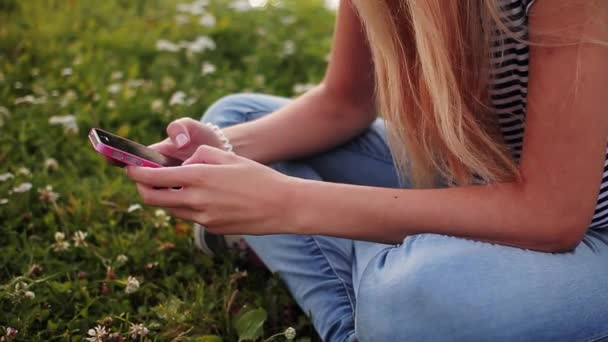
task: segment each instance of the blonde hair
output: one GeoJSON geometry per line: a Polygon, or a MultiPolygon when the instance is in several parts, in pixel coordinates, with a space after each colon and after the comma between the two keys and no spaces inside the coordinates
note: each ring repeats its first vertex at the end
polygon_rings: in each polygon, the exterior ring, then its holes
{"type": "Polygon", "coordinates": [[[389,144],[399,173],[408,177],[417,187],[430,187],[440,177],[453,184],[472,184],[476,176],[487,182],[511,181],[519,177],[518,167],[500,134],[496,116],[489,105],[488,85],[491,78],[490,51],[493,35],[498,30],[507,31],[496,0],[409,0],[405,1],[375,0],[352,0],[365,28],[374,60],[376,83],[376,95],[380,113],[387,122],[389,144]]]}

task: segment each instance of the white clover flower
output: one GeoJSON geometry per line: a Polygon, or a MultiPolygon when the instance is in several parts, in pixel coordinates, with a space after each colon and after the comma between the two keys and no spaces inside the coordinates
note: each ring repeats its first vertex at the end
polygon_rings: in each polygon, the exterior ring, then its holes
{"type": "Polygon", "coordinates": [[[31,300],[35,298],[35,293],[32,291],[25,291],[24,296],[27,299],[31,300]]]}
{"type": "Polygon", "coordinates": [[[144,85],[145,85],[146,81],[142,79],[133,79],[127,81],[127,85],[132,88],[138,88],[144,85]]]}
{"type": "Polygon", "coordinates": [[[7,173],[1,174],[0,175],[0,182],[3,182],[8,180],[15,177],[14,176],[12,173],[8,172],[7,173]]]}
{"type": "Polygon", "coordinates": [[[57,193],[53,191],[53,187],[51,185],[47,185],[46,187],[42,189],[38,189],[39,196],[39,200],[43,202],[51,203],[55,203],[59,197],[60,195],[57,193]]]}
{"type": "Polygon", "coordinates": [[[199,15],[203,13],[204,9],[208,4],[208,0],[198,0],[189,4],[187,3],[178,4],[176,7],[177,11],[194,15],[199,15]]]}
{"type": "Polygon", "coordinates": [[[184,25],[189,23],[190,21],[190,17],[186,15],[183,14],[179,14],[174,16],[175,21],[177,25],[184,25]]]}
{"type": "Polygon", "coordinates": [[[127,262],[128,261],[128,257],[126,255],[122,254],[121,254],[116,257],[116,261],[120,264],[123,264],[127,262]]]}
{"type": "Polygon", "coordinates": [[[165,211],[161,209],[157,209],[155,212],[156,219],[153,225],[157,228],[163,228],[168,227],[170,220],[170,218],[165,211]]]}
{"type": "Polygon", "coordinates": [[[32,184],[28,182],[24,182],[17,186],[12,189],[12,192],[15,193],[24,193],[32,189],[32,184]]]}
{"type": "Polygon", "coordinates": [[[203,75],[203,76],[215,73],[217,68],[216,67],[215,65],[207,62],[204,62],[201,67],[201,75],[203,75]]]}
{"type": "Polygon", "coordinates": [[[296,335],[296,331],[293,327],[289,327],[285,330],[284,335],[284,337],[288,340],[290,341],[294,339],[295,339],[296,335]]]}
{"type": "Polygon", "coordinates": [[[20,175],[27,177],[31,177],[32,175],[31,171],[27,168],[25,167],[21,167],[17,170],[17,174],[20,175]]]}
{"type": "Polygon", "coordinates": [[[143,337],[147,335],[148,335],[149,331],[142,323],[136,324],[131,323],[131,325],[129,328],[129,335],[130,333],[132,339],[136,339],[139,337],[143,337]]]}
{"type": "Polygon", "coordinates": [[[169,103],[170,106],[178,105],[182,105],[185,104],[186,96],[186,94],[182,91],[176,91],[171,97],[169,103]]]}
{"type": "Polygon", "coordinates": [[[25,290],[29,287],[28,286],[25,282],[21,281],[15,284],[15,292],[20,292],[25,290]]]}
{"type": "Polygon", "coordinates": [[[74,242],[74,246],[77,247],[87,247],[86,238],[88,235],[88,233],[78,230],[73,234],[72,239],[74,242]]]}
{"type": "Polygon", "coordinates": [[[200,17],[199,22],[200,25],[206,27],[212,27],[216,25],[216,18],[211,14],[207,13],[200,17]]]}
{"type": "Polygon", "coordinates": [[[291,40],[286,40],[283,44],[282,49],[282,53],[280,54],[284,57],[285,56],[293,55],[294,54],[296,50],[296,46],[294,42],[291,40]]]}
{"type": "Polygon", "coordinates": [[[46,96],[42,96],[38,98],[37,99],[34,95],[30,94],[22,97],[16,98],[14,103],[15,105],[28,104],[43,104],[47,102],[47,100],[46,96]]]}
{"type": "Polygon", "coordinates": [[[19,332],[19,330],[15,328],[9,327],[7,327],[5,331],[5,336],[9,338],[12,338],[16,336],[19,332]]]}
{"type": "Polygon", "coordinates": [[[69,133],[74,133],[72,134],[78,133],[79,129],[74,115],[65,115],[61,116],[52,116],[49,120],[49,124],[54,125],[59,125],[63,126],[64,132],[69,133]]]}
{"type": "Polygon", "coordinates": [[[293,86],[293,90],[294,94],[301,94],[306,92],[310,90],[316,86],[315,84],[309,83],[307,84],[296,84],[293,86]]]}
{"type": "Polygon", "coordinates": [[[156,41],[156,49],[157,51],[178,52],[180,49],[179,45],[176,44],[170,41],[163,39],[161,39],[156,41]]]}
{"type": "Polygon", "coordinates": [[[72,75],[73,74],[73,70],[71,68],[67,67],[67,68],[62,69],[61,75],[65,77],[68,77],[72,75]]]}
{"type": "Polygon", "coordinates": [[[244,0],[235,0],[228,6],[232,9],[241,12],[248,11],[252,9],[252,7],[249,2],[250,1],[244,0]]]}
{"type": "Polygon", "coordinates": [[[137,210],[141,210],[142,208],[143,207],[139,204],[133,204],[128,207],[127,212],[129,213],[133,212],[137,210]]]}
{"type": "Polygon", "coordinates": [[[122,79],[124,74],[123,73],[122,71],[114,71],[113,73],[112,71],[111,78],[113,80],[118,80],[122,79]]]}
{"type": "Polygon", "coordinates": [[[153,112],[160,113],[164,108],[163,100],[161,99],[156,99],[152,101],[150,107],[153,112]]]}
{"type": "Polygon", "coordinates": [[[47,158],[44,162],[44,168],[48,171],[54,171],[58,170],[59,166],[59,165],[56,159],[52,158],[47,158]]]}
{"type": "Polygon", "coordinates": [[[195,40],[191,42],[185,41],[180,41],[179,46],[187,50],[191,53],[201,53],[207,50],[215,50],[216,46],[215,42],[211,38],[207,36],[198,36],[195,40]]]}
{"type": "Polygon", "coordinates": [[[91,337],[85,338],[90,342],[104,342],[107,337],[108,337],[108,333],[106,330],[105,326],[98,325],[93,329],[89,329],[87,334],[91,337]]]}
{"type": "Polygon", "coordinates": [[[66,251],[68,250],[70,246],[69,242],[65,241],[65,234],[61,232],[56,232],[54,236],[56,242],[52,245],[55,252],[61,252],[66,251]]]}
{"type": "Polygon", "coordinates": [[[115,94],[121,91],[122,87],[122,85],[118,83],[112,83],[114,84],[110,84],[107,88],[108,92],[115,94]]]}
{"type": "Polygon", "coordinates": [[[0,205],[4,205],[8,203],[9,202],[7,198],[0,198],[0,205]]]}
{"type": "Polygon", "coordinates": [[[131,294],[135,292],[139,289],[140,285],[140,283],[136,278],[132,276],[128,276],[127,282],[126,284],[125,291],[127,294],[131,294]]]}

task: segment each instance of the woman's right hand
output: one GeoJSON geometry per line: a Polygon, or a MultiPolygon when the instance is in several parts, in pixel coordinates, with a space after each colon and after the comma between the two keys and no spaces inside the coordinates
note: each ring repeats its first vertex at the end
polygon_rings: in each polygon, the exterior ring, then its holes
{"type": "Polygon", "coordinates": [[[166,129],[168,137],[164,140],[155,144],[148,146],[151,148],[165,155],[182,160],[186,160],[192,156],[199,146],[204,145],[212,146],[218,148],[222,148],[222,143],[216,133],[209,127],[202,123],[191,118],[180,118],[170,123],[166,129]]]}

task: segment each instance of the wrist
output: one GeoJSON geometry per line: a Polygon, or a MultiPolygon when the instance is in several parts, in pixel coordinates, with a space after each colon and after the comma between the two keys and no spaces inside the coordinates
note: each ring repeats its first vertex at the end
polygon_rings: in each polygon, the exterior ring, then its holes
{"type": "Polygon", "coordinates": [[[285,182],[283,187],[282,206],[284,217],[284,226],[280,229],[286,229],[283,233],[292,234],[309,234],[306,223],[309,211],[309,206],[306,199],[305,191],[309,184],[310,181],[305,179],[289,176],[285,176],[285,182]]]}

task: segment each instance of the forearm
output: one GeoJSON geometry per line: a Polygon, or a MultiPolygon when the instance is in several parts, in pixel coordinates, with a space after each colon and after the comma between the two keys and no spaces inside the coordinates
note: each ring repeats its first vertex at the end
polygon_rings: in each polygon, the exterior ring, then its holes
{"type": "Polygon", "coordinates": [[[464,237],[484,241],[544,251],[555,251],[564,250],[576,243],[575,226],[584,224],[567,215],[569,211],[559,210],[549,201],[541,201],[529,195],[523,187],[514,183],[508,183],[489,186],[471,186],[455,188],[414,190],[408,189],[389,189],[326,183],[304,180],[294,180],[293,199],[295,233],[327,235],[388,243],[398,243],[408,236],[423,233],[434,233],[464,237]]]}
{"type": "Polygon", "coordinates": [[[319,85],[281,109],[260,119],[227,128],[225,132],[234,148],[237,154],[262,163],[267,163],[280,160],[286,160],[309,155],[326,150],[350,139],[360,133],[371,124],[373,109],[365,106],[359,106],[355,102],[340,98],[329,93],[323,85],[319,85]]]}

